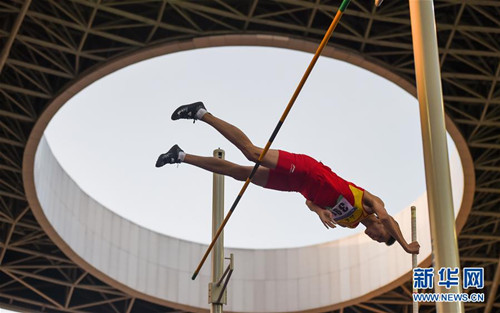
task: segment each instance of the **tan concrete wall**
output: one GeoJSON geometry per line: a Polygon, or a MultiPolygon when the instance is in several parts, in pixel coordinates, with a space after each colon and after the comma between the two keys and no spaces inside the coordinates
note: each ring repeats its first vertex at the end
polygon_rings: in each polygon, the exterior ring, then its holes
{"type": "MultiPolygon", "coordinates": [[[[78,256],[86,269],[99,276],[105,276],[116,283],[148,296],[189,307],[207,308],[207,289],[210,265],[206,264],[196,281],[191,281],[191,276],[207,246],[163,235],[149,230],[123,218],[104,207],[83,192],[60,166],[52,154],[46,140],[42,139],[35,160],[35,183],[37,195],[44,214],[54,231],[67,246],[65,250],[78,256]]],[[[229,288],[227,311],[244,312],[278,312],[301,311],[324,307],[358,298],[392,282],[411,270],[411,256],[405,253],[398,244],[389,247],[375,242],[361,233],[353,236],[328,243],[298,248],[262,250],[240,249],[227,249],[226,254],[234,253],[236,266],[229,288]]],[[[431,253],[426,200],[424,195],[414,202],[418,209],[418,226],[421,248],[420,261],[431,253]]],[[[409,240],[410,230],[410,208],[405,208],[395,217],[409,240]]],[[[457,201],[461,199],[461,190],[455,190],[457,201]]]]}

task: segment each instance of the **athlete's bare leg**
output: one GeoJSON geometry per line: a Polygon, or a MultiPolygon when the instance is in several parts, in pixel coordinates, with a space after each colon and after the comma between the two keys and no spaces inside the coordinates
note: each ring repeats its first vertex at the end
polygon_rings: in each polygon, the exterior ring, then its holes
{"type": "MultiPolygon", "coordinates": [[[[248,178],[253,167],[249,166],[242,166],[228,161],[213,157],[203,157],[195,155],[190,154],[186,154],[183,162],[187,163],[212,172],[215,173],[224,175],[229,176],[237,180],[244,181],[248,178]]],[[[252,183],[264,187],[266,186],[269,174],[269,168],[260,167],[255,174],[252,179],[252,183]]]]}
{"type": "MultiPolygon", "coordinates": [[[[256,163],[263,149],[255,146],[241,130],[225,121],[218,118],[210,113],[206,113],[200,120],[212,126],[227,139],[232,143],[245,155],[247,159],[256,163]]],[[[276,167],[279,155],[279,150],[269,149],[261,163],[265,167],[272,169],[276,167]]]]}

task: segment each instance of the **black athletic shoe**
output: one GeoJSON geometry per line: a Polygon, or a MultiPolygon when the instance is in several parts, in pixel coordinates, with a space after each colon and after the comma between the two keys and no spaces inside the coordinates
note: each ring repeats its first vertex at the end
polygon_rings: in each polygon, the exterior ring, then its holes
{"type": "Polygon", "coordinates": [[[158,168],[163,166],[166,164],[182,163],[179,159],[179,153],[184,151],[180,148],[177,144],[173,146],[165,153],[160,155],[156,163],[156,167],[158,168]]]}
{"type": "Polygon", "coordinates": [[[174,111],[171,117],[172,120],[185,119],[191,119],[196,120],[196,113],[201,109],[206,109],[203,103],[199,101],[194,103],[180,106],[174,111]]]}

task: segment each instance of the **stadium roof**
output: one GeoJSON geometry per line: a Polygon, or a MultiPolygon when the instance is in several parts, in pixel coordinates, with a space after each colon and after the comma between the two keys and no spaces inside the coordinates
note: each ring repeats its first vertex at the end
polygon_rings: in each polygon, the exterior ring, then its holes
{"type": "MultiPolygon", "coordinates": [[[[211,36],[252,35],[272,35],[318,43],[336,12],[340,1],[268,0],[231,1],[129,0],[39,0],[7,0],[0,3],[0,306],[44,312],[181,312],[130,295],[97,279],[67,257],[45,232],[34,217],[25,194],[23,178],[23,157],[27,143],[40,116],[52,101],[81,77],[120,57],[161,46],[211,36]]],[[[476,181],[472,209],[458,236],[461,266],[485,267],[485,302],[465,304],[467,312],[492,312],[499,310],[500,254],[500,84],[500,2],[484,0],[435,0],[435,5],[445,110],[466,141],[472,157],[476,181]]],[[[404,84],[415,85],[413,55],[408,2],[387,0],[377,9],[371,1],[352,0],[329,45],[365,59],[404,80],[404,84]]],[[[405,312],[411,307],[411,283],[407,281],[377,297],[343,308],[343,312],[405,312]]],[[[436,308],[432,304],[421,307],[421,312],[433,312],[436,308]]]]}

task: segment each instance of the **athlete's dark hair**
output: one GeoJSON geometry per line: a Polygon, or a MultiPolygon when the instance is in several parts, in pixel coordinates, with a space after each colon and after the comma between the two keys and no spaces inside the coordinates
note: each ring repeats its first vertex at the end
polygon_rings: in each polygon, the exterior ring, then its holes
{"type": "Polygon", "coordinates": [[[387,246],[390,246],[395,243],[396,239],[392,236],[385,242],[387,246]]]}

